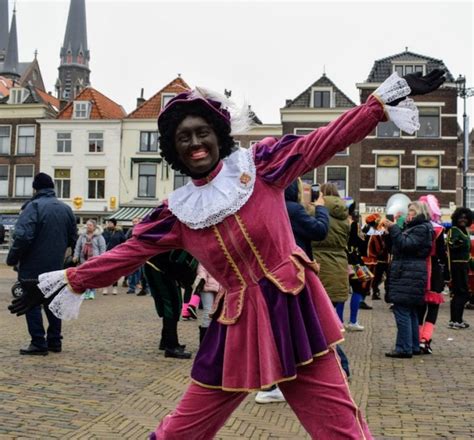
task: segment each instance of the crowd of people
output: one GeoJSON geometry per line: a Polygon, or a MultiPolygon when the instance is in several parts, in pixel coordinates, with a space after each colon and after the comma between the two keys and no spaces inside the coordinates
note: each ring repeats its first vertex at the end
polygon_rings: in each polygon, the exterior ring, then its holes
{"type": "MultiPolygon", "coordinates": [[[[280,139],[267,138],[248,150],[236,149],[231,133],[244,125],[245,119],[225,97],[202,89],[180,93],[169,102],[158,118],[161,155],[173,168],[191,177],[193,181],[170,194],[168,199],[134,227],[128,239],[112,220],[102,238],[91,221],[74,248],[74,259],[79,265],[64,270],[58,260],[72,244],[76,229],[64,222],[64,237],[50,265],[38,261],[34,273],[20,274],[25,293],[11,303],[10,311],[19,315],[44,307],[58,319],[77,318],[82,301],[94,289],[112,286],[123,276],[147,279],[163,327],[159,346],[167,357],[186,359],[192,355],[178,339],[177,324],[180,318],[197,318],[200,301],[204,309],[198,336],[200,344],[191,372],[191,382],[175,411],[163,419],[149,439],[184,438],[211,439],[250,391],[258,391],[256,400],[263,403],[285,399],[313,438],[349,439],[372,439],[371,433],[349,390],[350,362],[341,347],[344,323],[348,331],[364,331],[357,317],[367,298],[380,299],[384,281],[386,301],[392,305],[397,327],[396,347],[386,355],[401,359],[432,352],[431,343],[436,315],[445,281],[450,280],[452,292],[450,328],[458,330],[469,328],[462,315],[469,293],[467,285],[470,256],[471,211],[461,207],[453,213],[453,224],[446,237],[446,258],[440,255],[445,232],[436,220],[435,204],[423,200],[412,202],[392,219],[374,216],[361,225],[355,202],[341,198],[335,184],[323,183],[318,194],[308,200],[303,183],[298,178],[372,132],[378,123],[388,118],[409,134],[419,129],[417,110],[408,96],[430,93],[444,82],[443,72],[434,70],[425,76],[418,73],[401,78],[395,73],[360,106],[350,110],[330,124],[304,136],[287,135],[280,139]],[[349,320],[345,324],[344,307],[351,295],[349,320]],[[444,275],[438,284],[439,269],[444,275]]],[[[54,218],[57,205],[65,217],[73,218],[71,210],[55,198],[50,186],[47,194],[40,189],[19,218],[8,263],[23,270],[30,253],[19,250],[35,242],[35,231],[30,231],[32,221],[39,225],[54,218]],[[45,197],[51,197],[51,209],[38,217],[39,207],[45,197]]],[[[51,185],[51,177],[43,175],[37,178],[51,185]]],[[[43,332],[43,352],[50,342],[43,332]]]]}

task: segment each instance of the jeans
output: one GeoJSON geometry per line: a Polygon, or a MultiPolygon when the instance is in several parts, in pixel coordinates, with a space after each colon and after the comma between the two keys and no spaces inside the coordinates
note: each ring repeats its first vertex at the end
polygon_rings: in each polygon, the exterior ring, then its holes
{"type": "Polygon", "coordinates": [[[396,346],[395,351],[399,353],[403,353],[412,354],[419,351],[419,333],[418,324],[417,307],[397,304],[394,304],[393,311],[397,326],[396,346]]]}
{"type": "Polygon", "coordinates": [[[202,316],[201,327],[205,327],[205,328],[209,327],[211,320],[210,316],[209,315],[211,311],[213,303],[214,303],[214,293],[210,292],[201,292],[201,300],[203,307],[203,312],[202,316]]]}
{"type": "Polygon", "coordinates": [[[61,333],[61,320],[54,316],[46,305],[44,308],[49,325],[48,325],[47,334],[43,326],[42,310],[42,306],[37,306],[26,313],[26,318],[29,332],[31,336],[31,344],[39,348],[56,347],[60,347],[62,338],[61,333]]]}
{"type": "Polygon", "coordinates": [[[137,284],[138,284],[142,276],[142,268],[139,268],[139,269],[130,275],[128,277],[128,291],[131,292],[135,292],[137,284]]]}

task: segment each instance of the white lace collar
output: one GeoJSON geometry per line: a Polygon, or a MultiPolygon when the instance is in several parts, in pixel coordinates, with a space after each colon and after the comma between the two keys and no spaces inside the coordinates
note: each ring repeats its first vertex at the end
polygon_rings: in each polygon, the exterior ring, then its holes
{"type": "Polygon", "coordinates": [[[170,211],[183,223],[192,229],[201,229],[220,223],[224,218],[237,212],[248,200],[253,192],[256,174],[252,149],[239,149],[223,160],[222,168],[214,178],[202,186],[198,186],[191,181],[171,193],[168,200],[170,211]]]}

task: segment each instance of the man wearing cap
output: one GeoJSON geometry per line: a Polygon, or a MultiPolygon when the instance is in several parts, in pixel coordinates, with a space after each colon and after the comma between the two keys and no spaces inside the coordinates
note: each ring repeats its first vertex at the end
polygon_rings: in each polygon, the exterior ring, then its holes
{"type": "MultiPolygon", "coordinates": [[[[40,173],[35,176],[33,183],[34,195],[24,206],[14,230],[14,241],[7,257],[7,265],[18,267],[18,281],[37,279],[40,274],[46,271],[62,269],[66,250],[74,245],[77,235],[77,229],[74,215],[70,207],[56,198],[53,179],[45,173],[40,173]]],[[[55,317],[48,307],[44,307],[49,325],[46,333],[43,324],[41,306],[36,306],[26,314],[28,329],[31,336],[31,343],[19,352],[23,355],[47,355],[48,351],[61,352],[61,320],[55,317]]]]}

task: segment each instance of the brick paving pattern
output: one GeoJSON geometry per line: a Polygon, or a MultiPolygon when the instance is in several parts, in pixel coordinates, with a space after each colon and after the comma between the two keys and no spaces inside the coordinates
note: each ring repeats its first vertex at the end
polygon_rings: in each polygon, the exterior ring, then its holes
{"type": "MultiPolygon", "coordinates": [[[[122,288],[118,296],[97,296],[97,300],[83,303],[80,320],[63,324],[64,331],[63,352],[42,357],[19,356],[18,349],[29,342],[25,319],[10,315],[6,309],[11,299],[9,290],[15,275],[7,267],[0,265],[0,439],[144,439],[160,420],[175,406],[186,386],[192,361],[168,359],[156,349],[161,327],[150,297],[127,296],[122,288]]],[[[353,372],[351,386],[355,400],[366,414],[374,436],[378,439],[452,439],[465,440],[474,438],[474,383],[472,379],[474,347],[471,341],[473,329],[455,331],[447,330],[448,304],[442,306],[433,347],[436,354],[407,360],[393,360],[384,357],[384,352],[391,348],[395,335],[395,325],[391,313],[382,301],[377,301],[373,311],[360,311],[360,321],[367,329],[362,333],[348,333],[344,347],[350,359],[353,372]]],[[[251,394],[218,434],[218,439],[309,439],[287,404],[256,405],[251,394]]],[[[179,327],[181,340],[193,352],[197,350],[198,326],[197,322],[182,322],[179,327]]],[[[473,320],[474,312],[466,311],[466,321],[473,320]]]]}

